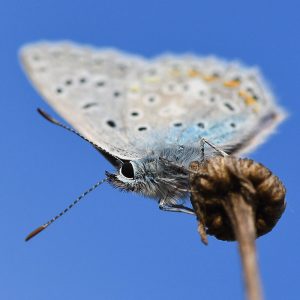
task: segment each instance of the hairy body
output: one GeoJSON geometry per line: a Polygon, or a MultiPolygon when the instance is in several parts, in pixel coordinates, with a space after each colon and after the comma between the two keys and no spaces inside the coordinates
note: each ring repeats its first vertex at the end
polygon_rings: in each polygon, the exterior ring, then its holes
{"type": "Polygon", "coordinates": [[[189,188],[188,181],[188,168],[190,163],[195,160],[200,161],[203,159],[202,149],[198,146],[189,146],[175,145],[172,147],[157,149],[144,158],[123,163],[117,174],[106,173],[110,183],[114,186],[123,190],[129,191],[133,191],[158,200],[158,201],[163,200],[166,205],[173,205],[187,197],[189,188]]]}

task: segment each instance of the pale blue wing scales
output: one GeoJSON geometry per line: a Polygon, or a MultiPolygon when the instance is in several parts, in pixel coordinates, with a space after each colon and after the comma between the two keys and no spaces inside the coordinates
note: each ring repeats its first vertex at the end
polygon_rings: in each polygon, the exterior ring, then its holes
{"type": "Polygon", "coordinates": [[[278,124],[284,117],[284,113],[276,103],[268,87],[257,69],[250,69],[236,62],[228,62],[212,57],[204,58],[192,56],[169,56],[156,57],[150,64],[150,70],[145,70],[133,89],[135,96],[128,102],[127,119],[126,124],[130,130],[133,143],[142,140],[151,149],[157,145],[173,145],[177,144],[188,145],[195,145],[203,137],[218,145],[241,152],[247,151],[255,147],[264,140],[266,136],[273,132],[278,124]],[[130,112],[137,112],[135,117],[130,116],[130,112]]]}

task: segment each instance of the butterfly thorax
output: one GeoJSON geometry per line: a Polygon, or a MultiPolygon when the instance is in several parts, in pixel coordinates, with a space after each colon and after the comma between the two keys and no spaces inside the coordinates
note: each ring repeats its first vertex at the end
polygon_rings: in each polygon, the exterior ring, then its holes
{"type": "Polygon", "coordinates": [[[188,167],[191,161],[201,160],[201,152],[199,147],[177,145],[159,149],[153,151],[148,155],[141,159],[131,161],[123,164],[117,174],[107,173],[109,181],[112,185],[126,191],[133,191],[158,200],[165,199],[171,203],[175,203],[180,199],[185,198],[188,194],[188,167]]]}

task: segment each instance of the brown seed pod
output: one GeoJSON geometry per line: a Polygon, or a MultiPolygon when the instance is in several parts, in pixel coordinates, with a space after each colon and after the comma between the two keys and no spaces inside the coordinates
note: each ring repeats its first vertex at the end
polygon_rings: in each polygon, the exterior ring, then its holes
{"type": "Polygon", "coordinates": [[[232,217],[232,210],[239,198],[244,199],[245,203],[251,208],[250,211],[254,218],[254,222],[256,230],[256,237],[263,235],[272,230],[284,211],[286,206],[285,197],[286,190],[281,182],[272,172],[262,165],[249,159],[242,159],[229,156],[228,157],[216,156],[202,163],[196,162],[192,162],[190,168],[193,172],[190,173],[191,201],[199,222],[199,231],[203,242],[207,243],[206,233],[212,235],[221,240],[231,241],[236,240],[235,234],[233,228],[234,221],[232,217]]]}

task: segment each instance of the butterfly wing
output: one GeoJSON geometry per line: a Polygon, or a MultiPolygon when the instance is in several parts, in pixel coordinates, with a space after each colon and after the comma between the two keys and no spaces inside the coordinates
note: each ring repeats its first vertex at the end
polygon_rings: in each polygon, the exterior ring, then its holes
{"type": "Polygon", "coordinates": [[[202,136],[232,152],[243,152],[258,145],[265,137],[271,133],[285,115],[276,104],[267,86],[264,82],[258,70],[247,68],[235,62],[229,63],[213,57],[203,58],[190,55],[182,56],[165,55],[152,60],[148,60],[113,50],[99,50],[70,43],[41,43],[27,46],[22,51],[22,60],[28,74],[38,89],[51,105],[71,124],[82,134],[97,144],[107,152],[122,159],[135,159],[143,157],[160,144],[178,144],[189,145],[197,143],[202,136]]]}
{"type": "Polygon", "coordinates": [[[94,48],[78,46],[70,42],[58,43],[49,43],[48,42],[26,45],[21,51],[21,60],[26,71],[36,88],[53,108],[84,136],[94,142],[103,152],[125,160],[140,158],[142,154],[139,150],[131,147],[127,135],[126,125],[122,117],[126,100],[124,88],[131,78],[136,78],[143,61],[136,57],[124,56],[113,50],[109,49],[98,51],[94,48]]]}
{"type": "Polygon", "coordinates": [[[180,56],[167,55],[159,57],[151,62],[140,76],[139,80],[134,88],[135,96],[128,101],[125,119],[132,136],[137,141],[141,139],[148,141],[148,148],[152,150],[159,141],[163,143],[189,145],[198,143],[202,136],[232,153],[244,153],[255,147],[264,140],[284,117],[284,112],[275,102],[271,93],[258,70],[254,68],[247,68],[237,62],[227,62],[213,57],[201,58],[190,55],[180,56]]]}
{"type": "Polygon", "coordinates": [[[275,103],[274,98],[258,70],[254,68],[247,68],[237,62],[228,62],[212,57],[203,58],[190,55],[180,56],[165,55],[157,58],[146,64],[136,81],[127,87],[129,92],[123,117],[130,134],[130,139],[133,144],[137,144],[142,140],[145,148],[151,150],[158,146],[169,144],[192,145],[198,143],[202,136],[231,153],[244,153],[254,148],[263,141],[266,136],[273,132],[277,125],[284,117],[284,111],[275,103]]]}

